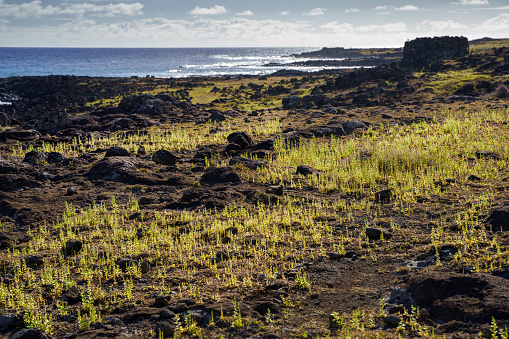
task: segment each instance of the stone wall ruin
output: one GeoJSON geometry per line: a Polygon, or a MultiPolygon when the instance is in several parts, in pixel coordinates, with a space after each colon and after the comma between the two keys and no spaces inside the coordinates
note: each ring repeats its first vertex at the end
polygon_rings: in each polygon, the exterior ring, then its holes
{"type": "Polygon", "coordinates": [[[423,38],[419,38],[406,42],[403,51],[403,59],[400,65],[401,68],[411,70],[419,70],[424,67],[428,67],[442,60],[448,60],[466,56],[469,52],[469,43],[467,37],[455,37],[443,36],[445,37],[423,38]]]}

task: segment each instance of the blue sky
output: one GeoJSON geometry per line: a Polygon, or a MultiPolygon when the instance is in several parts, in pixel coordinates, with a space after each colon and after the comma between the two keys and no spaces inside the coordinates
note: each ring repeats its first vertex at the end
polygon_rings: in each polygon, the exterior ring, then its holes
{"type": "Polygon", "coordinates": [[[450,1],[434,0],[424,1],[408,0],[380,1],[366,0],[348,1],[318,0],[310,1],[288,0],[263,0],[251,1],[229,0],[191,0],[187,1],[125,0],[0,0],[0,47],[155,47],[324,47],[393,47],[402,46],[406,40],[425,36],[462,35],[472,39],[488,36],[496,38],[509,37],[509,0],[454,0],[450,1]]]}

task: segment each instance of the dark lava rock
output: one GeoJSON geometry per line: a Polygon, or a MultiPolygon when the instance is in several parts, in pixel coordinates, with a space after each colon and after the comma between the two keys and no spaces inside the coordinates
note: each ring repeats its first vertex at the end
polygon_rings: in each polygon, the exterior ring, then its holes
{"type": "Polygon", "coordinates": [[[278,196],[282,196],[284,192],[284,186],[280,185],[276,185],[278,186],[271,186],[267,187],[266,192],[270,194],[273,194],[278,196]]]}
{"type": "Polygon", "coordinates": [[[117,156],[121,157],[130,155],[128,151],[125,148],[117,146],[115,146],[108,149],[105,154],[105,157],[117,156]]]}
{"type": "Polygon", "coordinates": [[[263,301],[258,303],[253,307],[254,311],[258,312],[260,315],[265,316],[269,311],[270,309],[271,314],[276,314],[280,313],[280,308],[276,303],[268,301],[263,301]]]}
{"type": "Polygon", "coordinates": [[[41,138],[41,134],[37,131],[33,130],[27,130],[15,128],[16,129],[9,129],[0,133],[0,141],[12,140],[23,141],[32,141],[37,140],[41,138]]]}
{"type": "Polygon", "coordinates": [[[36,269],[42,266],[44,263],[43,257],[40,255],[29,255],[31,256],[26,256],[24,259],[28,267],[36,269]]]}
{"type": "Polygon", "coordinates": [[[296,109],[301,107],[302,103],[302,98],[298,96],[294,95],[291,95],[293,96],[283,98],[282,100],[283,108],[286,109],[290,110],[291,109],[296,109]]]}
{"type": "Polygon", "coordinates": [[[24,322],[23,317],[21,314],[17,313],[7,313],[0,316],[0,331],[5,331],[13,329],[20,328],[24,327],[24,322]]]}
{"type": "Polygon", "coordinates": [[[392,190],[388,189],[384,190],[382,190],[377,192],[376,191],[374,195],[375,197],[375,202],[381,203],[385,203],[389,202],[392,196],[392,190]]]}
{"type": "Polygon", "coordinates": [[[217,111],[213,111],[209,117],[208,117],[207,121],[215,122],[219,122],[224,121],[226,120],[226,116],[217,111]]]}
{"type": "Polygon", "coordinates": [[[116,156],[104,158],[95,163],[86,175],[91,180],[101,180],[121,182],[134,185],[139,184],[153,185],[158,184],[176,184],[176,182],[170,182],[173,180],[178,181],[184,178],[178,175],[173,176],[170,178],[165,178],[158,174],[150,173],[139,171],[139,168],[147,168],[149,165],[141,160],[129,157],[120,157],[116,156]]]}
{"type": "Polygon", "coordinates": [[[47,153],[47,159],[48,163],[55,164],[57,164],[63,162],[65,159],[61,153],[57,152],[51,152],[47,153]]]}
{"type": "Polygon", "coordinates": [[[155,330],[156,335],[160,336],[160,332],[164,338],[169,337],[173,337],[175,332],[176,326],[173,322],[167,321],[162,321],[158,323],[157,323],[154,330],[155,330]]]}
{"type": "Polygon", "coordinates": [[[48,159],[47,154],[43,152],[37,151],[31,151],[27,153],[26,152],[23,162],[25,162],[33,165],[37,165],[47,161],[48,159]]]}
{"type": "Polygon", "coordinates": [[[162,309],[160,313],[161,318],[164,319],[174,319],[176,315],[175,314],[174,312],[168,309],[162,309]]]}
{"type": "Polygon", "coordinates": [[[70,304],[75,304],[81,301],[81,293],[80,289],[76,286],[73,286],[63,293],[61,300],[66,301],[70,304]]]}
{"type": "Polygon", "coordinates": [[[219,167],[210,170],[204,173],[201,178],[200,181],[201,184],[206,184],[210,185],[226,183],[236,183],[241,182],[239,175],[233,171],[231,167],[219,167]]]}
{"type": "Polygon", "coordinates": [[[172,152],[165,150],[158,150],[153,154],[152,159],[155,162],[162,165],[172,166],[176,164],[178,160],[178,157],[173,154],[172,152]]]}
{"type": "Polygon", "coordinates": [[[252,139],[247,133],[239,131],[240,132],[234,132],[227,136],[227,139],[229,143],[233,143],[237,144],[243,148],[244,148],[254,143],[252,139]]]}
{"type": "Polygon", "coordinates": [[[171,300],[171,296],[169,295],[160,295],[155,298],[154,305],[157,307],[164,307],[168,305],[168,304],[171,300]]]}
{"type": "Polygon", "coordinates": [[[505,232],[509,231],[509,206],[503,206],[492,211],[485,221],[491,227],[493,231],[500,231],[505,232]]]}
{"type": "Polygon", "coordinates": [[[296,170],[296,174],[298,174],[306,176],[314,174],[316,174],[323,172],[321,171],[305,165],[299,165],[296,170]]]}
{"type": "Polygon", "coordinates": [[[235,143],[231,142],[227,144],[224,151],[227,153],[229,153],[241,150],[242,148],[241,146],[235,143]]]}
{"type": "Polygon", "coordinates": [[[504,323],[509,321],[509,280],[495,276],[483,274],[470,274],[466,275],[446,272],[427,272],[409,277],[407,290],[418,307],[428,309],[430,317],[446,322],[455,321],[478,324],[486,324],[490,322],[493,316],[497,321],[504,323]]]}
{"type": "Polygon", "coordinates": [[[395,315],[387,315],[383,320],[386,325],[391,328],[395,328],[398,327],[399,323],[401,322],[401,318],[395,315]]]}
{"type": "Polygon", "coordinates": [[[51,337],[43,331],[41,329],[35,328],[30,328],[28,329],[23,329],[10,336],[10,339],[50,339],[51,337]]]}
{"type": "Polygon", "coordinates": [[[52,113],[47,113],[42,116],[36,123],[34,127],[38,132],[45,133],[52,132],[70,127],[72,123],[67,112],[63,111],[62,112],[52,113]]]}
{"type": "Polygon", "coordinates": [[[136,260],[124,257],[123,258],[119,258],[116,262],[120,269],[125,272],[126,271],[128,267],[137,265],[137,261],[136,260]]]}
{"type": "Polygon", "coordinates": [[[77,239],[71,239],[65,242],[62,250],[65,255],[73,255],[79,253],[81,250],[83,245],[81,241],[77,239]]]}
{"type": "Polygon", "coordinates": [[[252,148],[253,151],[260,150],[264,150],[271,151],[274,149],[274,145],[275,141],[273,138],[269,138],[269,139],[264,140],[253,145],[252,148]]]}
{"type": "Polygon", "coordinates": [[[69,196],[74,195],[78,193],[77,187],[73,186],[67,188],[66,195],[69,196]]]}
{"type": "Polygon", "coordinates": [[[369,239],[370,240],[380,240],[382,235],[385,240],[389,239],[392,237],[392,233],[386,231],[378,228],[367,227],[369,228],[366,228],[366,235],[369,239]]]}
{"type": "Polygon", "coordinates": [[[12,121],[11,117],[4,113],[0,112],[0,127],[7,127],[11,125],[12,121]]]}
{"type": "Polygon", "coordinates": [[[251,169],[256,170],[256,169],[264,167],[268,165],[268,161],[258,160],[253,160],[237,156],[237,157],[230,158],[229,165],[232,166],[239,164],[251,169]]]}

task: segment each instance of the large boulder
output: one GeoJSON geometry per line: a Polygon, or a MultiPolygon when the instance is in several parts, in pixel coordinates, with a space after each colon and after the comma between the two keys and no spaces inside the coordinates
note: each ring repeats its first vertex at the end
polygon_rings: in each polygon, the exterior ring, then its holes
{"type": "Polygon", "coordinates": [[[170,113],[177,109],[174,103],[176,101],[175,98],[169,95],[161,95],[155,97],[149,94],[144,94],[142,95],[131,95],[126,97],[122,100],[118,106],[118,110],[123,113],[131,114],[135,114],[150,115],[156,116],[160,114],[170,113]]]}
{"type": "Polygon", "coordinates": [[[491,323],[492,317],[503,324],[509,322],[509,280],[504,278],[485,274],[462,274],[443,272],[428,272],[411,277],[408,281],[407,291],[415,304],[421,308],[426,308],[432,318],[445,322],[457,321],[462,323],[485,324],[491,323]]]}
{"type": "Polygon", "coordinates": [[[219,167],[210,170],[204,173],[200,180],[200,184],[205,184],[212,185],[217,184],[232,183],[236,183],[241,182],[239,175],[233,171],[231,167],[219,167]]]}

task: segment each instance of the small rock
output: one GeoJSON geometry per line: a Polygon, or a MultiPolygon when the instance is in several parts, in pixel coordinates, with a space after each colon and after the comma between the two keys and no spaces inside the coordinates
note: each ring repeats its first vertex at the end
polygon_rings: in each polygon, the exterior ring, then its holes
{"type": "Polygon", "coordinates": [[[235,132],[228,135],[227,139],[229,143],[234,143],[238,144],[241,148],[244,148],[254,143],[252,139],[247,133],[243,132],[239,131],[241,132],[235,132]]]}
{"type": "Polygon", "coordinates": [[[48,160],[47,155],[46,153],[38,151],[31,151],[27,153],[26,153],[23,161],[32,165],[39,165],[47,161],[48,160]]]}
{"type": "Polygon", "coordinates": [[[191,306],[195,304],[194,300],[187,298],[183,299],[181,299],[177,301],[177,303],[181,303],[185,304],[189,306],[191,306]]]}
{"type": "Polygon", "coordinates": [[[228,143],[226,146],[224,151],[227,153],[233,152],[234,151],[238,151],[242,149],[243,148],[239,145],[235,143],[228,143]]]}
{"type": "Polygon", "coordinates": [[[170,300],[171,300],[171,296],[169,295],[160,295],[155,298],[154,305],[158,307],[163,307],[167,306],[170,300]]]}
{"type": "Polygon", "coordinates": [[[382,190],[377,192],[376,191],[374,195],[375,197],[375,202],[380,203],[384,203],[389,202],[392,196],[392,190],[388,189],[384,190],[382,190]]]}
{"type": "Polygon", "coordinates": [[[138,211],[136,212],[135,212],[128,216],[128,220],[137,220],[141,218],[142,217],[142,213],[138,211]]]}
{"type": "Polygon", "coordinates": [[[40,255],[29,255],[31,256],[26,256],[24,259],[28,267],[36,269],[42,266],[44,262],[43,257],[40,255]]]}
{"type": "Polygon", "coordinates": [[[142,274],[148,273],[150,270],[150,264],[147,262],[145,261],[141,263],[140,268],[142,274]]]}
{"type": "Polygon", "coordinates": [[[395,328],[398,327],[399,323],[401,322],[401,318],[395,315],[387,315],[383,320],[386,325],[391,328],[395,328]]]}
{"type": "Polygon", "coordinates": [[[128,267],[137,265],[137,261],[136,260],[125,257],[124,257],[117,259],[117,262],[116,262],[120,269],[125,272],[126,271],[128,267]]]}
{"type": "Polygon", "coordinates": [[[125,148],[117,146],[113,146],[115,147],[112,147],[107,150],[106,149],[105,157],[120,156],[129,156],[130,154],[125,148]]]}
{"type": "Polygon", "coordinates": [[[405,307],[402,305],[393,305],[387,309],[387,312],[390,314],[399,314],[397,313],[403,314],[405,310],[405,307]]]}
{"type": "Polygon", "coordinates": [[[176,327],[174,323],[172,322],[166,321],[162,321],[158,323],[157,323],[155,327],[155,332],[157,336],[159,336],[161,332],[164,338],[169,337],[173,337],[175,332],[176,327]]]}
{"type": "Polygon", "coordinates": [[[266,192],[266,193],[270,194],[279,195],[277,196],[282,196],[284,191],[284,186],[280,185],[276,185],[278,186],[271,186],[267,187],[266,192]]]}
{"type": "Polygon", "coordinates": [[[224,121],[226,120],[226,116],[216,111],[213,111],[209,117],[208,117],[207,121],[214,122],[219,122],[224,121]]]}
{"type": "Polygon", "coordinates": [[[328,281],[327,283],[326,281],[326,286],[329,288],[333,288],[334,287],[334,283],[332,281],[328,281]]]}
{"type": "Polygon", "coordinates": [[[147,205],[154,204],[156,200],[157,199],[153,198],[144,196],[138,200],[138,204],[141,205],[147,205]]]}
{"type": "Polygon", "coordinates": [[[178,314],[189,310],[189,306],[187,304],[183,303],[176,303],[171,309],[174,313],[178,314]]]}
{"type": "Polygon", "coordinates": [[[69,196],[74,195],[78,193],[78,191],[77,187],[73,186],[67,188],[66,195],[69,196]]]}
{"type": "Polygon", "coordinates": [[[216,258],[217,262],[225,261],[230,259],[230,256],[228,252],[224,250],[221,250],[217,252],[216,255],[215,260],[216,258]]]}
{"type": "Polygon", "coordinates": [[[229,235],[227,234],[231,235],[235,235],[238,234],[239,231],[237,227],[233,226],[232,226],[225,229],[224,234],[229,235]]]}
{"type": "Polygon", "coordinates": [[[164,319],[174,319],[176,315],[175,314],[174,312],[168,309],[162,309],[160,313],[161,318],[164,319]]]}
{"type": "Polygon", "coordinates": [[[23,317],[21,314],[17,313],[7,313],[0,316],[0,331],[6,331],[11,329],[20,328],[24,327],[24,322],[23,317]]]}
{"type": "Polygon", "coordinates": [[[234,183],[241,182],[239,175],[233,171],[231,167],[219,167],[210,170],[204,173],[201,178],[200,181],[201,184],[207,184],[212,185],[222,183],[234,183]]]}
{"type": "Polygon", "coordinates": [[[65,255],[73,255],[78,253],[81,251],[83,243],[80,240],[76,239],[71,239],[65,242],[62,250],[65,255]]]}
{"type": "Polygon", "coordinates": [[[299,165],[296,170],[296,174],[298,174],[306,176],[314,174],[316,174],[323,172],[321,171],[305,165],[299,165]]]}
{"type": "Polygon", "coordinates": [[[382,230],[383,229],[368,227],[370,228],[366,228],[366,235],[369,239],[370,240],[380,240],[383,234],[383,238],[386,240],[390,239],[392,237],[392,233],[382,230]]]}
{"type": "Polygon", "coordinates": [[[165,150],[158,150],[153,154],[152,159],[155,162],[162,165],[172,166],[176,164],[178,160],[178,157],[173,154],[172,152],[165,150]]]}
{"type": "Polygon", "coordinates": [[[31,328],[27,329],[23,329],[10,336],[10,339],[50,339],[50,336],[40,329],[36,328],[31,328]]]}
{"type": "Polygon", "coordinates": [[[75,304],[81,301],[81,291],[77,286],[73,286],[63,293],[61,299],[69,304],[75,304]]]}

